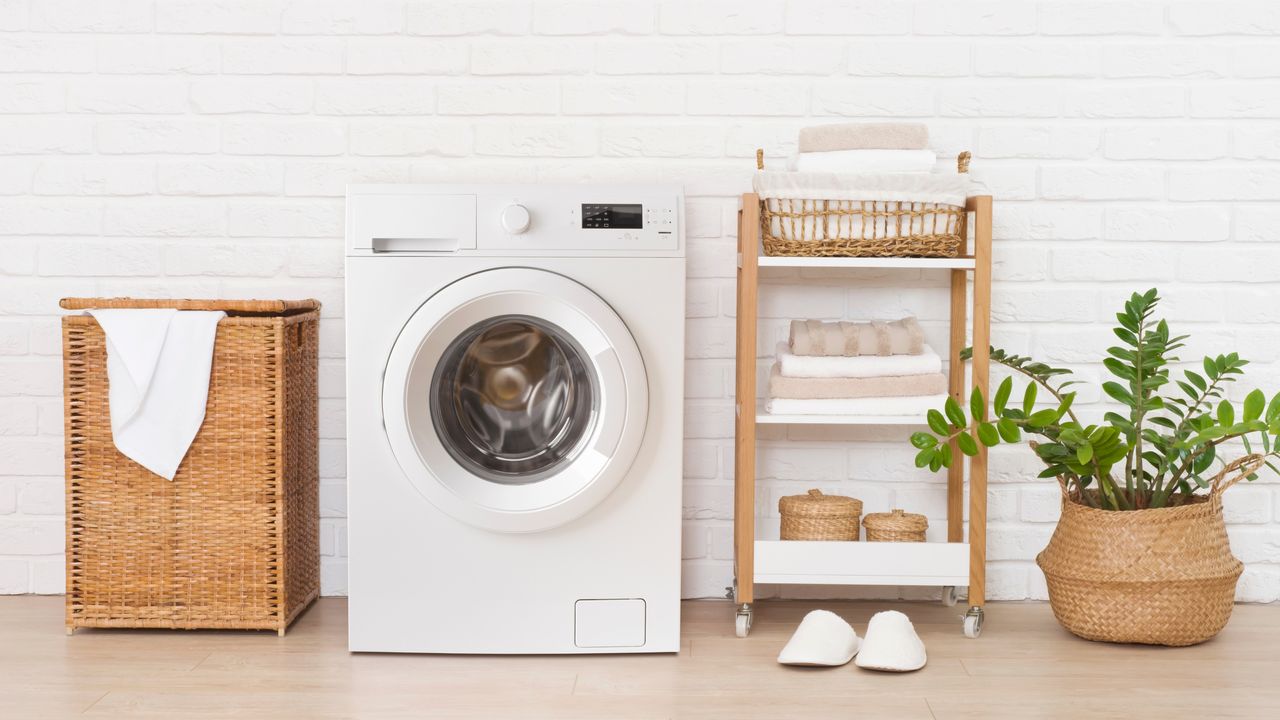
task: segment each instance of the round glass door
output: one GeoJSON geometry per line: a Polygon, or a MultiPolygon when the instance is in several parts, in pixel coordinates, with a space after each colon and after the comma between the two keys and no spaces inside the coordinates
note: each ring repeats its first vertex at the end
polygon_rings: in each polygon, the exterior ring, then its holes
{"type": "Polygon", "coordinates": [[[523,268],[502,268],[464,277],[433,295],[409,319],[391,351],[383,386],[384,419],[390,444],[406,476],[428,500],[457,519],[487,529],[508,532],[538,531],[563,524],[589,511],[622,481],[638,450],[647,417],[647,385],[640,353],[626,327],[609,305],[584,286],[555,273],[523,268]]]}
{"type": "Polygon", "coordinates": [[[490,481],[507,484],[533,483],[551,475],[579,454],[597,415],[599,392],[589,357],[563,329],[526,315],[507,315],[486,320],[472,326],[446,349],[434,375],[430,399],[432,420],[441,441],[454,460],[473,474],[490,481]]]}

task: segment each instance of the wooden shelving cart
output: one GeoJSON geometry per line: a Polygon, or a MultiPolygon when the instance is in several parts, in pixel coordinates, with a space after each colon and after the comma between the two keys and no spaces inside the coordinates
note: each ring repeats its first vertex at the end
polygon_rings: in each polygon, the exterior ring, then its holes
{"type": "Polygon", "coordinates": [[[964,634],[976,639],[982,629],[985,583],[987,492],[987,452],[980,442],[978,454],[969,459],[969,529],[967,543],[964,536],[964,457],[953,443],[947,486],[947,542],[912,543],[891,542],[779,541],[775,530],[756,527],[756,498],[757,424],[923,425],[923,416],[865,416],[769,415],[758,409],[757,378],[758,275],[760,268],[866,268],[945,269],[950,277],[949,394],[963,405],[967,400],[964,364],[959,357],[961,350],[972,344],[971,381],[987,395],[989,380],[992,196],[970,196],[966,203],[966,221],[960,225],[965,247],[957,258],[763,257],[760,239],[760,200],[754,192],[743,194],[738,231],[736,406],[734,539],[735,577],[732,592],[737,607],[736,634],[745,638],[752,623],[755,583],[853,585],[942,586],[944,604],[955,605],[958,586],[967,585],[969,609],[964,617],[964,634]],[[966,320],[971,271],[973,300],[972,338],[966,338],[966,320]],[[968,218],[974,220],[971,237],[968,228],[968,218]]]}

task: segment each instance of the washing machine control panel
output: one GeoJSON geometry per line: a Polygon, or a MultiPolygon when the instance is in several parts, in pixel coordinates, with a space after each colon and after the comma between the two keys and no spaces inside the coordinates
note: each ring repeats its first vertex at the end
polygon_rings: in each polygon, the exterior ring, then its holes
{"type": "Polygon", "coordinates": [[[564,193],[534,193],[527,191],[519,195],[478,198],[478,250],[493,250],[567,251],[574,250],[597,251],[603,254],[630,251],[668,251],[680,248],[679,230],[681,199],[679,195],[643,189],[622,193],[612,188],[598,190],[578,187],[576,195],[564,193]],[[502,232],[485,233],[486,224],[496,227],[502,232]],[[519,222],[512,223],[512,214],[519,214],[519,222]]]}
{"type": "Polygon", "coordinates": [[[357,185],[348,188],[348,252],[354,254],[486,254],[519,252],[531,255],[620,256],[636,253],[642,256],[677,254],[683,251],[682,222],[683,193],[677,185],[501,185],[497,186],[357,185]]]}

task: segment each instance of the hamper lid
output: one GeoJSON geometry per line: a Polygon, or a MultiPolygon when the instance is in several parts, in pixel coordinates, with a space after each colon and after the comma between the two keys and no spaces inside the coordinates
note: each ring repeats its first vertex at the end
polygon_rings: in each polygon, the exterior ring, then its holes
{"type": "Polygon", "coordinates": [[[233,315],[240,314],[275,314],[290,315],[315,310],[320,307],[320,302],[314,299],[276,300],[204,299],[155,299],[133,298],[62,298],[59,304],[63,309],[74,310],[103,309],[162,309],[195,310],[221,310],[233,315]]]}
{"type": "Polygon", "coordinates": [[[923,531],[927,529],[928,523],[926,516],[921,514],[908,513],[901,509],[893,509],[888,513],[870,513],[863,518],[864,527],[880,530],[923,531]]]}
{"type": "Polygon", "coordinates": [[[854,498],[836,495],[826,495],[817,489],[811,489],[804,495],[785,496],[779,499],[779,511],[784,513],[812,517],[846,517],[850,515],[860,515],[862,507],[862,502],[854,498]]]}

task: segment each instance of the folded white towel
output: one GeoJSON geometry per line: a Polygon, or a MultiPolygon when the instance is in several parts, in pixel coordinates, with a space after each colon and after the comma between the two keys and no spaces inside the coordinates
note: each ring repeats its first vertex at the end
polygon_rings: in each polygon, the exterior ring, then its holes
{"type": "Polygon", "coordinates": [[[788,170],[800,172],[827,172],[857,174],[897,173],[928,173],[934,170],[938,158],[932,150],[922,150],[855,149],[820,152],[804,152],[792,155],[788,162],[788,170]]]}
{"type": "Polygon", "coordinates": [[[947,398],[946,393],[937,395],[880,397],[805,399],[771,398],[766,401],[766,412],[775,415],[844,415],[867,416],[920,416],[922,421],[928,410],[942,407],[947,398]]]}
{"type": "Polygon", "coordinates": [[[121,453],[156,474],[171,481],[205,418],[214,343],[218,321],[226,315],[223,311],[179,311],[171,309],[110,309],[89,311],[103,329],[106,339],[110,415],[114,443],[121,453]]]}
{"type": "Polygon", "coordinates": [[[857,122],[819,125],[801,128],[798,134],[798,147],[801,152],[826,151],[852,149],[924,149],[928,143],[928,127],[922,123],[867,123],[857,122]]]}
{"type": "Polygon", "coordinates": [[[797,355],[791,352],[786,342],[777,344],[777,352],[780,374],[786,377],[832,377],[859,378],[932,374],[941,372],[942,360],[930,346],[924,344],[922,353],[917,355],[861,356],[825,356],[797,355]]]}
{"type": "Polygon", "coordinates": [[[780,664],[810,666],[838,666],[846,664],[857,654],[860,644],[860,640],[853,628],[844,619],[832,612],[824,610],[813,610],[805,616],[791,638],[776,659],[780,664]]]}

